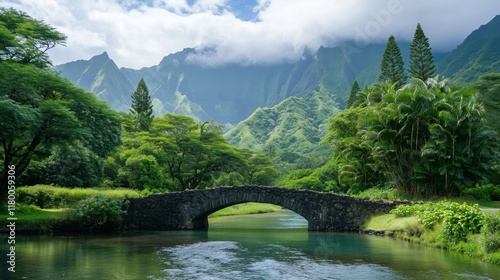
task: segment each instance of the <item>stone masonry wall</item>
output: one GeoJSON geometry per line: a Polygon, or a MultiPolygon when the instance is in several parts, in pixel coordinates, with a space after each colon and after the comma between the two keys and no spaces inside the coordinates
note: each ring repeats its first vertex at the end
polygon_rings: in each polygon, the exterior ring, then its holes
{"type": "Polygon", "coordinates": [[[222,187],[204,190],[194,190],[162,194],[157,194],[142,198],[131,199],[124,222],[127,229],[148,230],[208,230],[208,221],[207,216],[216,211],[232,205],[248,202],[270,203],[284,207],[293,211],[304,217],[308,222],[308,231],[354,231],[359,230],[362,224],[374,215],[386,213],[400,204],[410,204],[410,202],[396,201],[374,201],[330,193],[324,193],[307,190],[299,190],[280,187],[248,186],[239,186],[237,187],[222,187]]]}

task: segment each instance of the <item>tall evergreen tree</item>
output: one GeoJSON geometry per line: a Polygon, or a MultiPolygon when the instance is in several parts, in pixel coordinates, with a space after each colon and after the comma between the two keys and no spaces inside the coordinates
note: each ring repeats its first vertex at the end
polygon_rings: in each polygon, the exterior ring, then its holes
{"type": "Polygon", "coordinates": [[[413,77],[418,78],[425,82],[429,78],[434,76],[435,72],[434,60],[429,43],[428,39],[425,35],[419,23],[417,26],[412,43],[410,47],[410,65],[409,72],[413,77]]]}
{"type": "Polygon", "coordinates": [[[355,102],[357,93],[361,91],[360,87],[356,79],[352,84],[349,97],[346,103],[346,108],[350,108],[353,104],[355,102]]]}
{"type": "Polygon", "coordinates": [[[150,126],[153,119],[152,104],[148,89],[143,79],[141,79],[134,93],[132,93],[132,103],[130,111],[134,117],[135,123],[137,128],[142,131],[148,131],[150,126]]]}
{"type": "Polygon", "coordinates": [[[406,72],[405,74],[404,64],[400,49],[397,44],[393,35],[391,35],[388,40],[383,56],[381,64],[381,72],[379,78],[379,82],[389,82],[392,84],[396,83],[396,89],[398,89],[406,83],[407,77],[406,72]]]}

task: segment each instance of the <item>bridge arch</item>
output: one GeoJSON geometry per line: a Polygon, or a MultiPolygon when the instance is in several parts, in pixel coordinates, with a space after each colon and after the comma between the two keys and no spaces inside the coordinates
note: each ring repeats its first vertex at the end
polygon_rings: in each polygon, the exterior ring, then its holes
{"type": "Polygon", "coordinates": [[[189,212],[188,219],[192,221],[195,228],[200,229],[206,229],[209,227],[208,222],[208,216],[213,213],[224,208],[235,205],[248,202],[267,203],[283,207],[292,211],[300,215],[309,222],[313,217],[310,216],[311,210],[305,205],[303,200],[299,199],[285,188],[281,189],[272,188],[266,189],[262,189],[262,187],[253,188],[238,189],[236,189],[241,187],[235,187],[230,194],[219,195],[215,193],[203,202],[199,203],[197,207],[192,208],[189,212]]]}
{"type": "Polygon", "coordinates": [[[240,186],[236,187],[222,187],[204,190],[191,190],[187,191],[152,195],[147,197],[131,199],[124,221],[125,228],[130,229],[161,230],[208,230],[208,215],[216,211],[232,205],[248,202],[270,203],[289,209],[304,217],[308,222],[308,229],[315,231],[349,231],[358,230],[363,223],[372,215],[380,213],[387,213],[399,204],[408,204],[407,202],[395,201],[374,201],[330,193],[323,193],[307,190],[299,190],[280,187],[250,186],[240,186]]]}

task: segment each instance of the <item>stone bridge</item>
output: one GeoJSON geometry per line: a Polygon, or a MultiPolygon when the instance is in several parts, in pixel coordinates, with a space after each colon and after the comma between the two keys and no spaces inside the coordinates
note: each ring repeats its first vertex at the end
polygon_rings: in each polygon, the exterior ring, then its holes
{"type": "Polygon", "coordinates": [[[208,230],[208,216],[214,212],[229,206],[246,202],[268,203],[284,207],[295,212],[305,218],[308,222],[308,231],[352,231],[359,230],[363,223],[373,215],[387,213],[398,205],[410,203],[399,201],[376,201],[329,193],[324,193],[308,190],[301,190],[278,187],[250,186],[239,186],[237,187],[221,187],[203,190],[194,190],[152,195],[142,198],[129,199],[130,203],[124,221],[125,228],[131,230],[135,229],[142,230],[208,230]]]}

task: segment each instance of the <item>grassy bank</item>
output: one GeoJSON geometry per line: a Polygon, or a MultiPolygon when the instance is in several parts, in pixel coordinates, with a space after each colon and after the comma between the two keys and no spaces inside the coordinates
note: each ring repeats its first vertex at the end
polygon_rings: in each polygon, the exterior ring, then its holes
{"type": "Polygon", "coordinates": [[[225,208],[213,213],[208,217],[227,216],[236,215],[255,214],[266,213],[280,211],[282,207],[275,205],[271,204],[257,203],[250,202],[248,203],[244,203],[235,205],[225,208]]]}
{"type": "MultiPolygon", "coordinates": [[[[42,209],[33,205],[17,204],[15,212],[16,221],[16,232],[42,233],[50,232],[60,224],[62,228],[62,223],[68,219],[68,209],[42,209]]],[[[0,216],[0,220],[7,221],[8,215],[7,209],[2,209],[0,216]]],[[[7,232],[10,229],[1,227],[0,232],[7,232]]]]}
{"type": "Polygon", "coordinates": [[[431,247],[447,250],[456,251],[481,260],[500,265],[500,214],[480,212],[478,205],[461,204],[447,201],[447,202],[428,203],[418,206],[407,206],[399,207],[390,214],[381,215],[372,217],[363,227],[365,232],[388,235],[397,238],[431,247]]]}
{"type": "MultiPolygon", "coordinates": [[[[72,189],[66,188],[62,188],[50,185],[37,185],[28,187],[20,187],[16,189],[16,202],[14,212],[16,220],[16,232],[47,233],[55,231],[87,231],[112,230],[121,228],[121,224],[123,213],[122,208],[127,198],[141,197],[138,191],[127,189],[96,189],[90,188],[84,189],[76,188],[72,189]]],[[[9,217],[6,205],[4,205],[0,213],[0,219],[6,220],[9,217]]],[[[0,228],[0,232],[6,232],[8,228],[0,228]]]]}

